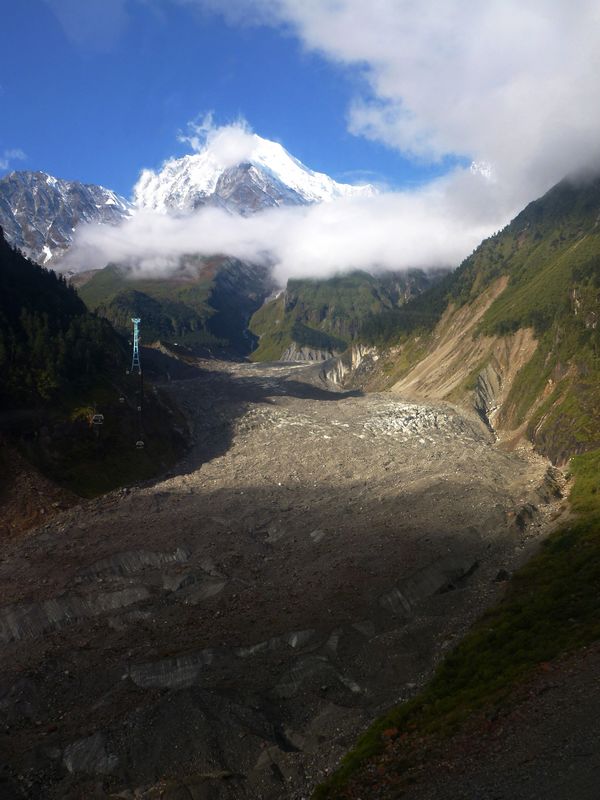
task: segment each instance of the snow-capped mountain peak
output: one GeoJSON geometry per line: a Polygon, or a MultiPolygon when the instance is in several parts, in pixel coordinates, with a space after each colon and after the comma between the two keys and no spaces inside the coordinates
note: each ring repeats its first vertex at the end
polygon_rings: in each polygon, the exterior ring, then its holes
{"type": "Polygon", "coordinates": [[[280,144],[232,126],[218,131],[199,152],[166,161],[159,171],[143,170],[134,188],[134,206],[163,212],[191,210],[204,205],[216,205],[237,213],[250,214],[268,207],[283,205],[300,205],[331,201],[339,197],[375,194],[375,189],[370,185],[359,186],[339,183],[325,174],[311,170],[294,157],[280,144]]]}

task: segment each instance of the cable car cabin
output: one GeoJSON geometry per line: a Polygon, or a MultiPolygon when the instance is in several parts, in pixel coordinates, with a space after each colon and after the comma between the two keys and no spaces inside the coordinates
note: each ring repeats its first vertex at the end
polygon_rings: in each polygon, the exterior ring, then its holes
{"type": "Polygon", "coordinates": [[[137,449],[143,449],[145,445],[143,440],[138,440],[135,445],[137,449]]]}
{"type": "Polygon", "coordinates": [[[94,414],[92,418],[92,424],[95,425],[102,425],[104,422],[104,415],[102,414],[94,414]]]}

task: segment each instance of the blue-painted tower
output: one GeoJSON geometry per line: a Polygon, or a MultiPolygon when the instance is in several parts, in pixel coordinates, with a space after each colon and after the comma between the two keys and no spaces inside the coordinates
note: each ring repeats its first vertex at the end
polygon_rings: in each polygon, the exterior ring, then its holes
{"type": "Polygon", "coordinates": [[[134,326],[133,343],[133,354],[132,358],[131,373],[137,367],[139,375],[142,373],[139,352],[139,325],[142,319],[138,318],[131,318],[134,326]]]}

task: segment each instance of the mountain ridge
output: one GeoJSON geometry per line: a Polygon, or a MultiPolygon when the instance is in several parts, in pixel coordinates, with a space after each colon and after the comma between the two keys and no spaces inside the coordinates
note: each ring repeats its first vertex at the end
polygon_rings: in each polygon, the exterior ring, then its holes
{"type": "Polygon", "coordinates": [[[259,346],[250,356],[255,361],[282,360],[324,360],[339,355],[358,339],[359,333],[366,320],[402,306],[412,297],[419,294],[443,277],[445,271],[426,271],[414,269],[376,274],[363,271],[355,271],[325,279],[289,279],[285,288],[256,311],[250,321],[250,330],[259,337],[259,346]]]}
{"type": "Polygon", "coordinates": [[[12,171],[0,179],[0,223],[9,242],[35,261],[45,266],[55,266],[70,247],[76,227],[82,223],[117,224],[131,214],[131,204],[112,190],[102,186],[61,179],[40,171],[12,171]]]}
{"type": "Polygon", "coordinates": [[[80,296],[89,308],[109,320],[116,330],[124,334],[129,333],[131,316],[143,318],[143,337],[146,344],[158,341],[187,347],[196,352],[218,352],[230,356],[245,357],[253,348],[255,338],[247,329],[249,319],[273,289],[269,268],[222,256],[203,258],[191,256],[182,260],[178,268],[167,278],[157,279],[133,275],[124,267],[112,264],[88,276],[79,286],[80,296]]]}

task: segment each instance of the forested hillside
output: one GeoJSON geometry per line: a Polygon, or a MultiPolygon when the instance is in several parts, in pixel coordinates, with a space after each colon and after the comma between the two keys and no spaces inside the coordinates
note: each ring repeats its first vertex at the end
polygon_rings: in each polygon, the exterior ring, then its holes
{"type": "Polygon", "coordinates": [[[198,352],[209,350],[239,356],[247,355],[254,346],[254,338],[247,331],[248,320],[270,291],[271,285],[268,268],[247,264],[236,259],[217,256],[213,258],[190,257],[183,259],[178,268],[167,275],[154,278],[146,275],[136,275],[125,268],[112,264],[92,275],[75,278],[81,295],[88,308],[110,321],[118,332],[128,333],[132,316],[142,317],[144,341],[148,344],[158,341],[181,344],[198,352]]]}
{"type": "MultiPolygon", "coordinates": [[[[140,376],[126,376],[129,359],[127,341],[117,334],[108,321],[89,312],[75,291],[62,277],[29,261],[0,236],[0,435],[0,445],[18,449],[23,456],[54,481],[83,495],[94,495],[129,481],[149,477],[165,467],[184,451],[184,423],[167,403],[153,392],[144,392],[143,415],[137,409],[142,403],[140,376]],[[96,413],[102,416],[102,425],[91,424],[96,413]],[[136,450],[136,441],[144,441],[144,447],[136,450]]],[[[0,492],[11,489],[1,480],[0,492]]]]}
{"type": "Polygon", "coordinates": [[[125,354],[122,342],[107,322],[87,312],[86,307],[76,293],[62,277],[31,262],[7,243],[2,232],[0,239],[0,368],[3,377],[0,386],[0,405],[5,408],[17,405],[37,405],[48,401],[65,391],[72,392],[74,387],[83,387],[98,379],[100,375],[125,363],[125,354]]]}

